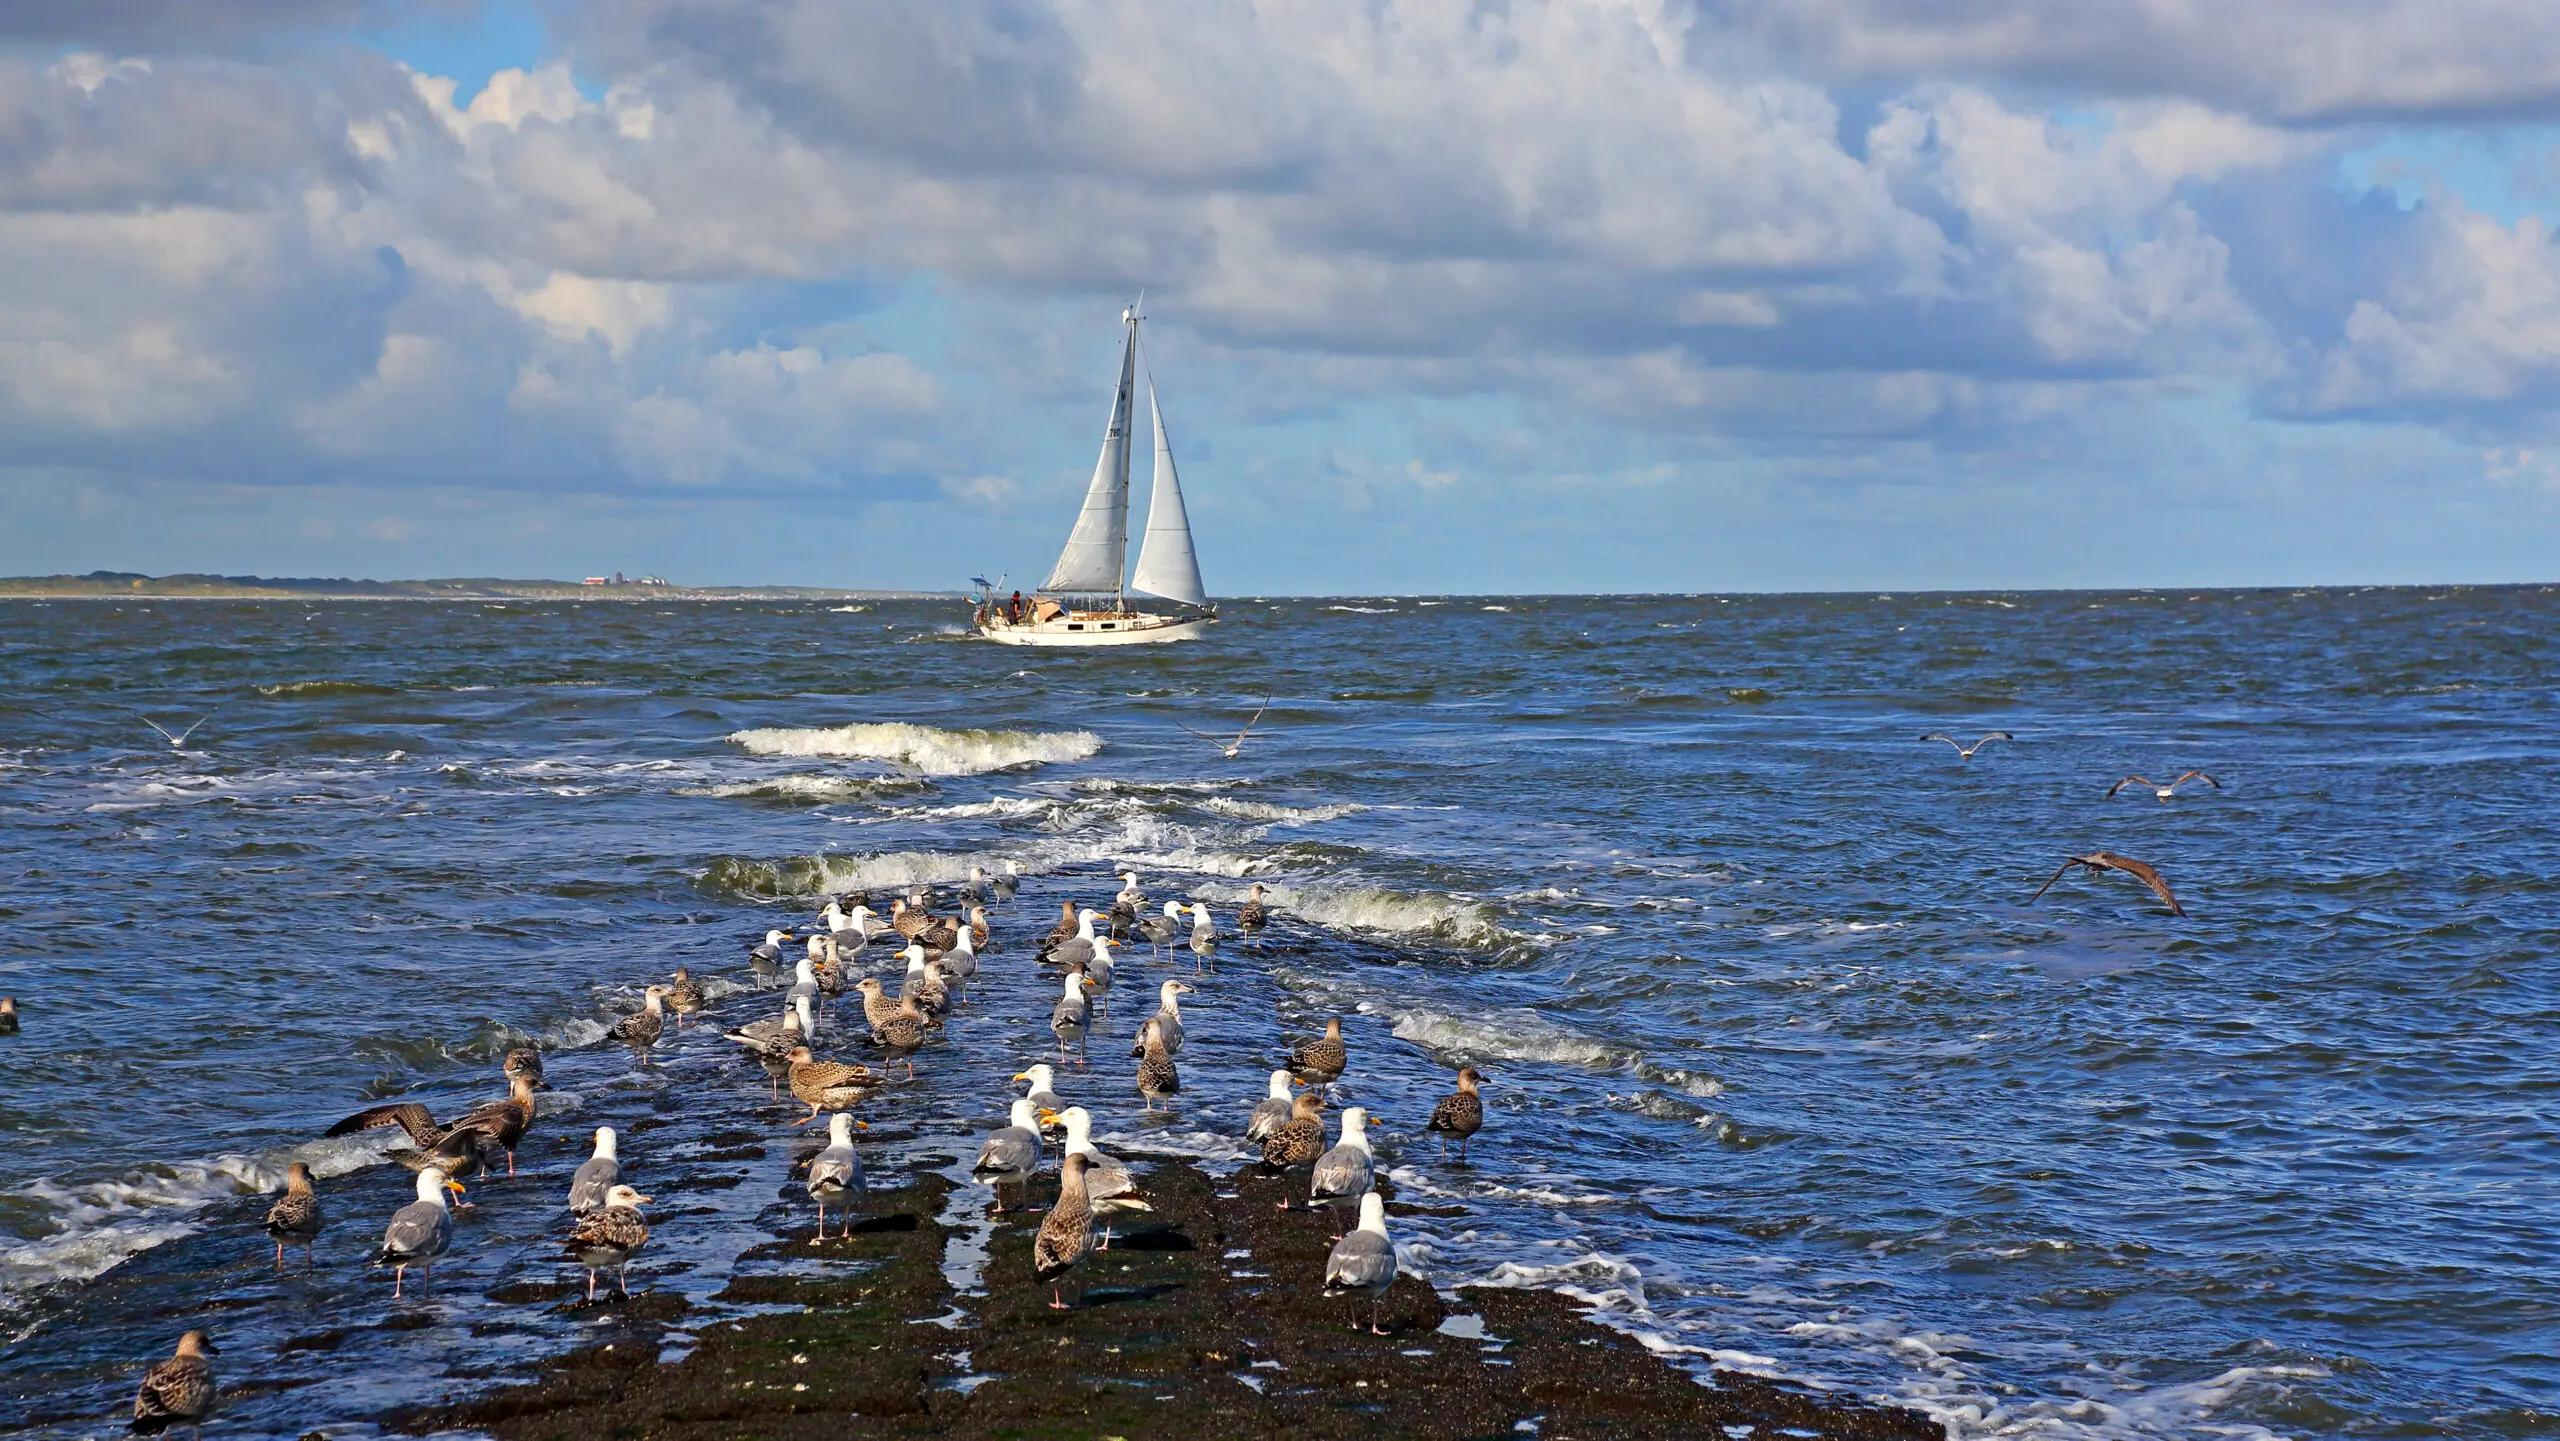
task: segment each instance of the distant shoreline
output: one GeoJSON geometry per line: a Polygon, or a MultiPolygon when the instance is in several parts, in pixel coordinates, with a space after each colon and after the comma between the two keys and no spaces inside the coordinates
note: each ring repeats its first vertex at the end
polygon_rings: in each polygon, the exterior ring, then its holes
{"type": "Polygon", "coordinates": [[[639,582],[588,584],[573,581],[478,578],[378,581],[340,578],[278,578],[184,574],[161,576],[98,572],[80,576],[0,577],[0,599],[87,600],[213,600],[608,601],[631,602],[944,600],[961,596],[962,592],[842,589],[798,586],[701,587],[639,582]]]}

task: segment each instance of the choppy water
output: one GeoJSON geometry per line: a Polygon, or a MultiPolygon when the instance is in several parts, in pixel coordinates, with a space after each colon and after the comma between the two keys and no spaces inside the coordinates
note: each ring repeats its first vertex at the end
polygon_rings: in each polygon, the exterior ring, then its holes
{"type": "Polygon", "coordinates": [[[1124,1039],[1160,965],[1129,967],[1091,1075],[1067,1082],[1123,1140],[1224,1155],[1280,1039],[1339,1011],[1398,1186],[1467,1198],[1467,1220],[1401,1225],[1433,1278],[1571,1285],[1670,1347],[1928,1407],[1963,1434],[2507,1435],[2550,1432],[2560,1363],[2554,1152],[2555,593],[2496,590],[1231,603],[1213,644],[1084,657],[1005,650],[959,639],[954,606],[0,603],[0,990],[23,999],[27,1032],[0,1049],[0,1427],[84,1435],[184,1323],[217,1329],[238,1432],[289,1433],[520,1369],[610,1323],[555,1303],[557,1196],[592,1124],[633,1126],[625,1162],[658,1197],[659,1240],[636,1274],[693,1299],[703,1320],[744,1247],[807,1219],[783,1199],[792,1149],[758,1071],[695,1031],[636,1070],[600,1025],[679,962],[745,984],[744,945],[830,888],[955,878],[974,860],[1013,858],[1032,879],[926,1083],[873,1106],[876,1179],[953,1166],[1037,1047],[1051,991],[1022,953],[1064,895],[1100,904],[1130,864],[1159,899],[1272,886],[1287,920],[1257,952],[1234,944],[1194,1002],[1178,1118],[1137,1118],[1124,1039]],[[434,1294],[381,1328],[389,1282],[355,1265],[409,1185],[376,1138],[310,1144],[325,1123],[384,1093],[452,1108],[497,1093],[491,1058],[520,1034],[551,1045],[554,1093],[519,1182],[490,1184],[434,1294]],[[335,1218],[315,1274],[275,1277],[254,1221],[291,1158],[314,1159],[335,1218]],[[1494,1122],[1472,1169],[1440,1160],[1418,1127],[1460,1060],[1488,1070],[1494,1122]],[[2062,855],[2101,846],[2155,861],[2189,906],[2179,922],[2124,878],[2072,879],[2024,904],[2062,855]],[[1230,763],[1175,724],[1212,728],[1271,693],[1270,734],[1230,763]],[[2098,798],[2119,774],[2218,775],[2223,793],[2098,798]],[[2014,730],[1967,764],[1919,733],[2014,730]],[[182,753],[144,729],[214,712],[182,753]]]}

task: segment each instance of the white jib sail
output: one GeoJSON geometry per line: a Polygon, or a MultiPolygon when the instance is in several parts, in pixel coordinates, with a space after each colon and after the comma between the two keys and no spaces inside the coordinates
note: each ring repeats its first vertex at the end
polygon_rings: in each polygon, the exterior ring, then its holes
{"type": "Polygon", "coordinates": [[[1147,525],[1131,589],[1183,604],[1205,607],[1207,598],[1195,554],[1191,532],[1161,408],[1150,377],[1148,385],[1155,444],[1154,478],[1147,525]]]}
{"type": "Polygon", "coordinates": [[[1079,517],[1064,549],[1041,590],[1048,592],[1119,592],[1125,562],[1130,459],[1129,436],[1132,417],[1136,328],[1132,321],[1103,447],[1079,517]]]}

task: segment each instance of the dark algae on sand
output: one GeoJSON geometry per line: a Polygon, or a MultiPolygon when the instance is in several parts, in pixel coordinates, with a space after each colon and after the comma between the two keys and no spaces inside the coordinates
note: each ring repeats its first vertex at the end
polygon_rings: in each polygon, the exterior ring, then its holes
{"type": "MultiPolygon", "coordinates": [[[[1275,1209],[1280,1183],[1248,1169],[1217,1181],[1186,1159],[1130,1156],[1155,1211],[1084,1264],[1084,1305],[1058,1313],[1031,1276],[1029,1240],[1039,1213],[1011,1212],[994,1230],[981,1290],[955,1291],[942,1263],[958,1233],[935,1218],[950,1184],[937,1178],[859,1207],[851,1235],[816,1248],[788,1239],[764,1248],[799,1271],[739,1277],[721,1300],[760,1303],[767,1313],[717,1324],[673,1360],[661,1348],[681,1309],[641,1298],[607,1338],[544,1367],[537,1381],[395,1419],[414,1435],[466,1428],[514,1441],[607,1436],[690,1438],[889,1436],[1024,1438],[1127,1436],[1334,1438],[1341,1436],[1666,1438],[1797,1435],[1931,1441],[1943,1432],[1916,1412],[1817,1394],[1720,1369],[1703,1382],[1584,1317],[1570,1298],[1540,1290],[1467,1286],[1446,1300],[1421,1281],[1400,1279],[1387,1301],[1385,1338],[1354,1330],[1313,1285],[1329,1245],[1323,1225],[1275,1209]]],[[[1052,1173],[1034,1203],[1055,1194],[1052,1173]]]]}

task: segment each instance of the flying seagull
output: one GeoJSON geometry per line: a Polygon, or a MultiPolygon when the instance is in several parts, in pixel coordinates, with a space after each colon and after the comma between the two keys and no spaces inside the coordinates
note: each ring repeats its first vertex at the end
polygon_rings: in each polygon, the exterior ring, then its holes
{"type": "Polygon", "coordinates": [[[2199,770],[2189,770],[2165,785],[2153,782],[2138,775],[2128,775],[2110,787],[2105,798],[2109,799],[2128,786],[2138,785],[2151,789],[2159,801],[2166,803],[2179,787],[2190,780],[2201,779],[2218,791],[2222,788],[2219,782],[2208,774],[2199,770]]]}
{"type": "Polygon", "coordinates": [[[2030,899],[2031,904],[2065,873],[2074,867],[2085,867],[2093,871],[2116,870],[2130,875],[2144,882],[2174,914],[2183,917],[2185,913],[2160,874],[2150,865],[2140,860],[2102,851],[2069,858],[2030,899]]]}
{"type": "Polygon", "coordinates": [[[182,750],[186,741],[195,731],[212,718],[210,712],[189,725],[185,731],[173,735],[147,716],[143,717],[144,723],[169,742],[173,750],[182,750]]]}
{"type": "Polygon", "coordinates": [[[1231,760],[1239,758],[1243,745],[1268,707],[1270,697],[1266,699],[1232,741],[1228,741],[1197,730],[1186,725],[1182,726],[1186,731],[1219,747],[1224,757],[1231,760]]]}
{"type": "Polygon", "coordinates": [[[1993,731],[1982,736],[1973,745],[1967,746],[1947,735],[1939,733],[1931,733],[1920,737],[1922,741],[1943,741],[1956,748],[1961,759],[1968,760],[1980,749],[1994,740],[2016,740],[2015,736],[2005,731],[1993,731]]]}

